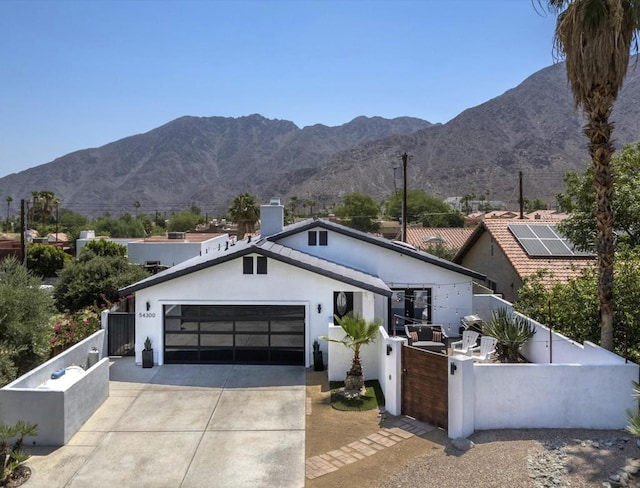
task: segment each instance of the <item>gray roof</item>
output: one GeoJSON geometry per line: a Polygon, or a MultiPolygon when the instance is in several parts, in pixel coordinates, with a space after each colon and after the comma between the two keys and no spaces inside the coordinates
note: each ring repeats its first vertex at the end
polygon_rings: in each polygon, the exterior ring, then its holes
{"type": "Polygon", "coordinates": [[[226,249],[195,257],[129,286],[119,290],[121,296],[130,294],[143,289],[204,269],[253,253],[259,254],[293,266],[385,296],[391,296],[392,292],[389,288],[379,277],[324,259],[295,250],[274,242],[263,239],[258,241],[248,242],[248,240],[238,241],[226,249]]]}
{"type": "Polygon", "coordinates": [[[353,229],[327,220],[316,218],[311,218],[285,227],[283,231],[265,238],[276,243],[279,239],[318,227],[333,231],[356,239],[410,256],[424,262],[480,280],[485,280],[486,276],[482,274],[420,250],[414,249],[403,243],[396,243],[388,239],[353,229]]]}

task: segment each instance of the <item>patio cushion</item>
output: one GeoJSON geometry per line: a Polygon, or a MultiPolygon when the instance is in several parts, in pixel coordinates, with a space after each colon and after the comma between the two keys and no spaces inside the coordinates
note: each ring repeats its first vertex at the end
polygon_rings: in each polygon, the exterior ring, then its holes
{"type": "Polygon", "coordinates": [[[409,338],[411,343],[419,341],[418,340],[418,333],[414,331],[410,331],[409,334],[409,338]]]}
{"type": "Polygon", "coordinates": [[[420,327],[417,329],[418,339],[420,341],[430,341],[434,340],[433,338],[432,329],[429,327],[420,327]]]}

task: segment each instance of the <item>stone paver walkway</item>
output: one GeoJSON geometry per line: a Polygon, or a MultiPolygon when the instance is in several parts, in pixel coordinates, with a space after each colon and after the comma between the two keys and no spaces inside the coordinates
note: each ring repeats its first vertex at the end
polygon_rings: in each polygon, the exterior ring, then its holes
{"type": "Polygon", "coordinates": [[[335,471],[346,465],[351,464],[395,445],[416,435],[421,436],[436,428],[409,417],[399,417],[390,428],[384,428],[364,438],[332,451],[306,459],[306,479],[313,479],[335,471]]]}

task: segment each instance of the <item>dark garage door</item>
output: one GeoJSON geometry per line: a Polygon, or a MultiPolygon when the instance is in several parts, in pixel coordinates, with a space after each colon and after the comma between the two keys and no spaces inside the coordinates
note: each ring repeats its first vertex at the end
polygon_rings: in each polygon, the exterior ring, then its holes
{"type": "Polygon", "coordinates": [[[304,306],[228,305],[164,305],[165,363],[257,363],[305,365],[305,360],[305,310],[304,306]]]}

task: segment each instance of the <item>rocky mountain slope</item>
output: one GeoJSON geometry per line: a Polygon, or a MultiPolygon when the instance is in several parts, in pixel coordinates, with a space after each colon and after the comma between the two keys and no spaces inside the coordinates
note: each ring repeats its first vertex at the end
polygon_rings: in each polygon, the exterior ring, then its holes
{"type": "Polygon", "coordinates": [[[194,204],[213,214],[224,212],[235,195],[246,190],[267,199],[275,190],[282,195],[286,194],[294,183],[303,181],[337,152],[394,134],[407,134],[432,125],[427,121],[406,117],[392,119],[359,117],[339,127],[316,125],[300,129],[291,121],[270,120],[258,115],[236,118],[210,117],[182,117],[147,133],[133,136],[96,148],[77,151],[45,164],[0,179],[0,194],[13,196],[15,200],[29,198],[34,190],[50,190],[63,200],[65,207],[89,215],[98,215],[106,212],[133,212],[133,203],[139,200],[145,212],[183,210],[194,204]]]}
{"type": "MultiPolygon", "coordinates": [[[[182,210],[195,203],[211,215],[223,213],[234,196],[244,191],[253,192],[263,201],[273,196],[315,200],[324,206],[332,206],[345,192],[356,191],[366,193],[381,200],[401,186],[401,180],[394,181],[394,166],[399,167],[401,153],[409,152],[408,186],[442,197],[472,193],[483,194],[515,204],[517,200],[518,172],[523,171],[526,198],[542,198],[553,204],[555,194],[563,189],[562,174],[569,170],[583,170],[588,163],[585,138],[582,133],[583,118],[574,108],[563,64],[544,68],[502,95],[465,111],[447,123],[434,125],[419,119],[404,117],[393,119],[359,117],[339,127],[316,125],[300,129],[290,121],[270,120],[258,115],[236,118],[210,117],[183,117],[144,134],[136,135],[96,148],[77,151],[40,166],[0,179],[0,195],[11,195],[16,200],[29,197],[33,190],[52,190],[72,210],[91,215],[133,211],[133,202],[140,200],[143,212],[182,210]]],[[[640,69],[633,65],[630,70],[613,114],[616,125],[615,136],[618,146],[640,140],[640,69]]]]}

